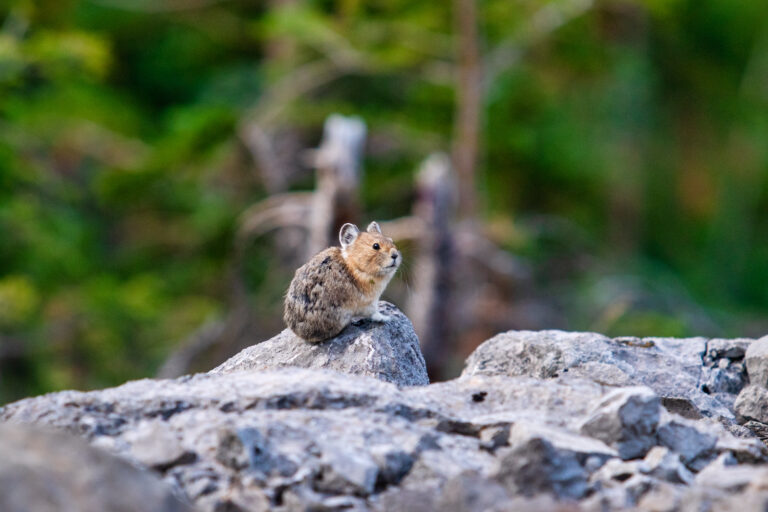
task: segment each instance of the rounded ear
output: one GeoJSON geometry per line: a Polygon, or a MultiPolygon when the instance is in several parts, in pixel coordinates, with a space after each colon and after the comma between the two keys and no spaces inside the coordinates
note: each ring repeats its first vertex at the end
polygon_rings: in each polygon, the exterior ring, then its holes
{"type": "Polygon", "coordinates": [[[382,234],[381,228],[377,222],[374,221],[369,224],[367,228],[367,232],[371,233],[375,233],[382,234]]]}
{"type": "Polygon", "coordinates": [[[345,248],[353,243],[357,238],[360,233],[358,227],[353,224],[349,223],[345,223],[341,228],[339,234],[339,239],[342,247],[345,248]]]}

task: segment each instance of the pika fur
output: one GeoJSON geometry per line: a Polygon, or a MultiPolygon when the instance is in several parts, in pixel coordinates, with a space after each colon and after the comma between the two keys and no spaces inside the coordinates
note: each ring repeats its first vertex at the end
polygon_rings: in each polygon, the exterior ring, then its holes
{"type": "Polygon", "coordinates": [[[295,334],[309,342],[319,342],[335,336],[355,319],[366,318],[385,323],[390,317],[378,312],[378,300],[402,261],[402,257],[391,238],[385,237],[377,223],[372,221],[365,232],[360,232],[356,225],[348,223],[343,225],[339,234],[341,247],[332,247],[321,251],[296,271],[285,297],[284,321],[295,334]]]}

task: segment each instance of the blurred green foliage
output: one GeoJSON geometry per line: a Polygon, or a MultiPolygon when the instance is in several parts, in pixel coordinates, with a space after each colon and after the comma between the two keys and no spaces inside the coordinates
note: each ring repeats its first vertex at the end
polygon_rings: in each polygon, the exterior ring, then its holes
{"type": "MultiPolygon", "coordinates": [[[[8,0],[0,6],[0,401],[61,388],[102,386],[153,373],[173,346],[209,319],[224,315],[233,235],[240,212],[269,193],[238,132],[251,115],[268,118],[276,133],[289,132],[307,148],[317,143],[323,119],[333,111],[363,116],[371,133],[362,196],[368,218],[388,219],[409,213],[413,196],[413,169],[429,151],[450,149],[455,96],[453,23],[449,3],[433,0],[286,0],[280,1],[152,0],[8,0]]],[[[768,329],[768,7],[763,0],[600,1],[568,19],[571,0],[481,0],[479,4],[481,42],[488,70],[478,180],[483,219],[497,228],[499,243],[534,264],[540,287],[563,312],[567,328],[637,335],[757,335],[768,329]],[[549,33],[534,35],[537,23],[560,14],[565,22],[549,33]]],[[[287,280],[264,271],[277,261],[266,245],[255,248],[247,267],[252,300],[260,307],[277,301],[287,280]]],[[[294,187],[312,186],[309,171],[296,177],[294,187]]]]}

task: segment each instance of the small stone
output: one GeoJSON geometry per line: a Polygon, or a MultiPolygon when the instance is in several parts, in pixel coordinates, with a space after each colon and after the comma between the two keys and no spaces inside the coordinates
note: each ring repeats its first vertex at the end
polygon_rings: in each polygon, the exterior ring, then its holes
{"type": "Polygon", "coordinates": [[[604,484],[612,481],[619,482],[625,482],[637,474],[642,473],[649,473],[643,461],[626,461],[616,458],[609,460],[595,472],[590,476],[590,483],[600,482],[604,484]]]}
{"type": "Polygon", "coordinates": [[[679,486],[672,485],[667,483],[659,483],[638,501],[638,509],[647,512],[671,512],[679,510],[681,490],[679,486]]]}
{"type": "Polygon", "coordinates": [[[120,437],[122,441],[127,442],[130,447],[129,452],[134,458],[147,466],[163,471],[175,465],[192,462],[197,458],[194,452],[185,450],[176,434],[170,430],[166,423],[142,421],[132,430],[128,431],[120,437]]]}
{"type": "Polygon", "coordinates": [[[671,452],[668,448],[660,446],[656,446],[649,451],[644,460],[647,473],[655,477],[671,483],[678,483],[689,484],[693,481],[694,475],[685,466],[682,462],[679,454],[671,452]]]}
{"type": "Polygon", "coordinates": [[[367,495],[372,493],[376,483],[379,470],[375,461],[369,456],[364,453],[356,453],[340,449],[336,450],[332,449],[323,453],[321,474],[314,484],[314,489],[321,492],[326,492],[334,494],[342,494],[349,493],[359,495],[367,495]]]}
{"type": "Polygon", "coordinates": [[[480,432],[480,441],[483,448],[492,452],[502,446],[508,445],[508,442],[510,430],[510,425],[495,425],[484,428],[480,432]]]}
{"type": "Polygon", "coordinates": [[[377,484],[382,486],[397,485],[413,466],[414,461],[414,457],[406,451],[389,446],[382,445],[371,448],[371,455],[379,468],[377,484]]]}

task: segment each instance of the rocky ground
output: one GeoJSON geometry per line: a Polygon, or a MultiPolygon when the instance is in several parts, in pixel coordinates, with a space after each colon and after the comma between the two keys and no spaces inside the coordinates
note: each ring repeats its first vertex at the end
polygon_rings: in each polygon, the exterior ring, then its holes
{"type": "Polygon", "coordinates": [[[488,510],[646,510],[650,511],[765,510],[768,505],[768,452],[761,439],[768,428],[768,340],[725,339],[607,338],[598,334],[554,331],[502,333],[482,344],[467,360],[463,375],[449,382],[428,384],[424,362],[409,320],[388,304],[396,318],[388,324],[363,323],[322,344],[309,345],[287,332],[245,350],[209,373],[168,380],[139,380],[115,388],[91,392],[66,391],[20,401],[0,408],[0,501],[0,511],[45,510],[26,506],[25,496],[62,496],[81,504],[72,510],[196,510],[208,511],[271,510],[471,511],[488,510]],[[39,428],[52,428],[86,440],[62,441],[64,433],[47,433],[39,428]],[[65,470],[50,474],[66,458],[65,470]],[[98,487],[99,493],[82,492],[98,487]]]}

